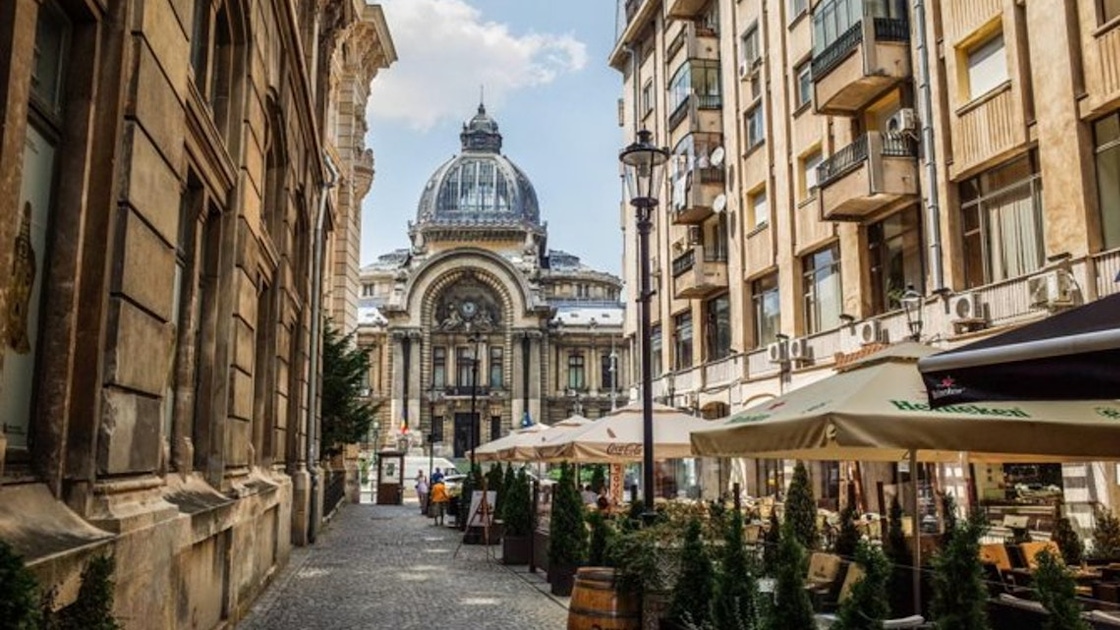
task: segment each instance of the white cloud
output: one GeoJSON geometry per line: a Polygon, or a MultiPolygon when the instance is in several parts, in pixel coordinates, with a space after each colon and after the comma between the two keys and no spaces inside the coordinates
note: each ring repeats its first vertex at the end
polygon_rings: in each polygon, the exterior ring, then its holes
{"type": "Polygon", "coordinates": [[[477,100],[480,86],[485,88],[485,101],[493,109],[500,105],[510,93],[520,89],[550,83],[562,74],[581,70],[588,62],[586,45],[569,34],[529,33],[519,35],[511,32],[507,24],[483,20],[481,12],[463,0],[381,0],[399,60],[374,80],[368,110],[371,116],[402,121],[414,128],[425,130],[445,119],[460,120],[465,116],[464,106],[477,100]]]}

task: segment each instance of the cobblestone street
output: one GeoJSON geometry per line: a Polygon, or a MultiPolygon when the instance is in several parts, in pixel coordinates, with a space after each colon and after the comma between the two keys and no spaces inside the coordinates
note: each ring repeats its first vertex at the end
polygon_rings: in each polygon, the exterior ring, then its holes
{"type": "MultiPolygon", "coordinates": [[[[565,628],[567,599],[550,597],[543,573],[529,574],[526,567],[505,567],[495,558],[487,558],[487,547],[465,544],[453,558],[462,535],[457,530],[433,526],[431,519],[420,517],[416,503],[401,506],[347,505],[327,525],[314,546],[294,549],[289,565],[263,595],[237,630],[357,629],[395,629],[456,630],[472,628],[524,630],[528,628],[544,630],[565,628]]],[[[500,546],[491,546],[494,557],[500,556],[500,546]]]]}

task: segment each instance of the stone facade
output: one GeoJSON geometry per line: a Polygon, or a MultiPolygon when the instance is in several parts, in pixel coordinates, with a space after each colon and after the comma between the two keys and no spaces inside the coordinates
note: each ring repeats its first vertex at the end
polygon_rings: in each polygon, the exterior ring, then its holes
{"type": "Polygon", "coordinates": [[[371,182],[372,156],[364,146],[364,104],[373,75],[396,59],[381,7],[354,0],[306,0],[278,3],[249,0],[61,1],[13,0],[0,9],[0,249],[0,337],[0,408],[3,419],[0,537],[14,546],[47,586],[60,587],[59,606],[73,597],[77,574],[90,554],[110,552],[116,557],[117,614],[128,628],[211,628],[235,622],[296,545],[313,540],[322,495],[313,439],[318,422],[308,402],[315,250],[335,252],[322,289],[334,318],[354,317],[345,297],[331,298],[356,282],[357,266],[347,248],[360,228],[354,210],[371,182]]]}
{"type": "Polygon", "coordinates": [[[482,105],[461,134],[462,153],[438,168],[421,194],[416,221],[409,226],[412,248],[385,254],[362,269],[358,337],[371,354],[370,398],[378,404],[379,435],[369,441],[425,449],[429,435],[435,435],[437,456],[464,457],[472,444],[471,417],[477,417],[475,444],[484,443],[531,422],[552,423],[577,413],[595,418],[628,401],[628,352],[621,344],[623,313],[619,278],[587,267],[571,254],[549,249],[536,194],[527,176],[500,152],[502,135],[482,105]]]}
{"type": "MultiPolygon", "coordinates": [[[[621,122],[629,136],[643,126],[675,154],[651,240],[657,301],[653,307],[655,396],[734,412],[830,374],[836,358],[912,336],[901,298],[910,287],[917,293],[921,340],[948,348],[1120,290],[1120,205],[1117,106],[1120,101],[1120,22],[1113,6],[1087,0],[924,2],[845,0],[618,0],[619,31],[609,63],[623,75],[621,122]],[[700,252],[725,252],[700,266],[700,252]],[[730,317],[710,318],[713,308],[730,309],[730,317]]],[[[1066,468],[1067,501],[1106,501],[1116,481],[1112,467],[1089,480],[1084,465],[1066,468]]],[[[781,465],[752,463],[735,475],[753,493],[763,493],[781,465]]],[[[625,279],[632,292],[638,275],[634,216],[625,214],[625,279]]],[[[627,315],[627,339],[635,338],[636,313],[627,315]]]]}

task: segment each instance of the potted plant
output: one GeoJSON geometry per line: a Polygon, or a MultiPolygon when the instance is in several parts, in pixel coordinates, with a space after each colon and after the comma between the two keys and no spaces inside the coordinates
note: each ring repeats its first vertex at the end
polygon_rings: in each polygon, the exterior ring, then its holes
{"type": "Polygon", "coordinates": [[[856,508],[850,504],[843,508],[839,515],[839,530],[834,545],[835,553],[846,559],[853,558],[858,548],[861,536],[856,524],[856,508]]]}
{"type": "Polygon", "coordinates": [[[810,629],[816,626],[810,596],[804,587],[804,581],[808,568],[808,558],[791,524],[787,521],[782,527],[776,555],[775,596],[775,605],[771,607],[768,617],[768,627],[776,629],[810,629]]]}
{"type": "Polygon", "coordinates": [[[712,622],[716,628],[755,628],[758,617],[757,602],[757,586],[744,545],[743,532],[743,517],[739,510],[732,510],[728,522],[724,536],[724,548],[716,584],[712,612],[712,622]]]}
{"type": "Polygon", "coordinates": [[[794,534],[801,546],[810,551],[817,548],[818,543],[817,514],[816,504],[811,488],[807,471],[803,463],[799,461],[795,466],[792,479],[787,492],[784,509],[785,521],[792,526],[794,534]]]}
{"type": "Polygon", "coordinates": [[[930,614],[938,627],[965,630],[985,630],[989,627],[986,612],[988,595],[979,554],[979,541],[986,527],[982,514],[975,514],[968,519],[957,523],[948,536],[945,546],[933,559],[933,599],[930,614]]]}
{"type": "Polygon", "coordinates": [[[552,595],[569,596],[573,588],[575,572],[585,559],[587,548],[587,533],[583,518],[584,506],[576,485],[574,466],[564,463],[561,467],[560,479],[554,488],[554,494],[551,518],[548,554],[549,558],[549,579],[552,595]]]}
{"type": "Polygon", "coordinates": [[[1084,546],[1068,517],[1058,518],[1052,538],[1057,545],[1062,558],[1068,566],[1081,565],[1084,554],[1084,546]]]}
{"type": "Polygon", "coordinates": [[[502,546],[502,564],[513,565],[529,564],[531,550],[531,521],[532,511],[529,481],[526,471],[522,468],[513,478],[506,491],[502,514],[503,523],[502,546]]]}
{"type": "Polygon", "coordinates": [[[878,548],[864,541],[858,541],[855,556],[855,563],[864,570],[864,575],[852,588],[849,597],[841,604],[837,621],[832,627],[836,630],[876,630],[883,627],[883,621],[889,617],[890,611],[889,597],[887,590],[891,575],[892,565],[883,552],[878,548]]]}
{"type": "Polygon", "coordinates": [[[701,524],[698,518],[694,517],[688,522],[681,551],[680,571],[669,612],[669,626],[679,628],[704,627],[710,619],[714,582],[714,573],[713,564],[701,537],[701,524]]]}
{"type": "Polygon", "coordinates": [[[1092,544],[1091,557],[1095,559],[1106,559],[1111,560],[1120,559],[1120,519],[1104,508],[1097,508],[1095,516],[1095,523],[1092,535],[1092,544]]]}
{"type": "Polygon", "coordinates": [[[588,566],[610,566],[608,562],[607,551],[613,531],[602,512],[597,510],[588,511],[587,519],[590,529],[590,536],[588,556],[588,566]]]}

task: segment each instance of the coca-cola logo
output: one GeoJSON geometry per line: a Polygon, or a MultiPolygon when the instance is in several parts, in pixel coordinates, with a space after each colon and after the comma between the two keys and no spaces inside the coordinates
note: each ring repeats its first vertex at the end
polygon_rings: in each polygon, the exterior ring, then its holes
{"type": "Polygon", "coordinates": [[[642,454],[642,444],[638,443],[627,443],[623,444],[612,444],[608,445],[606,451],[609,456],[636,456],[642,454]]]}

